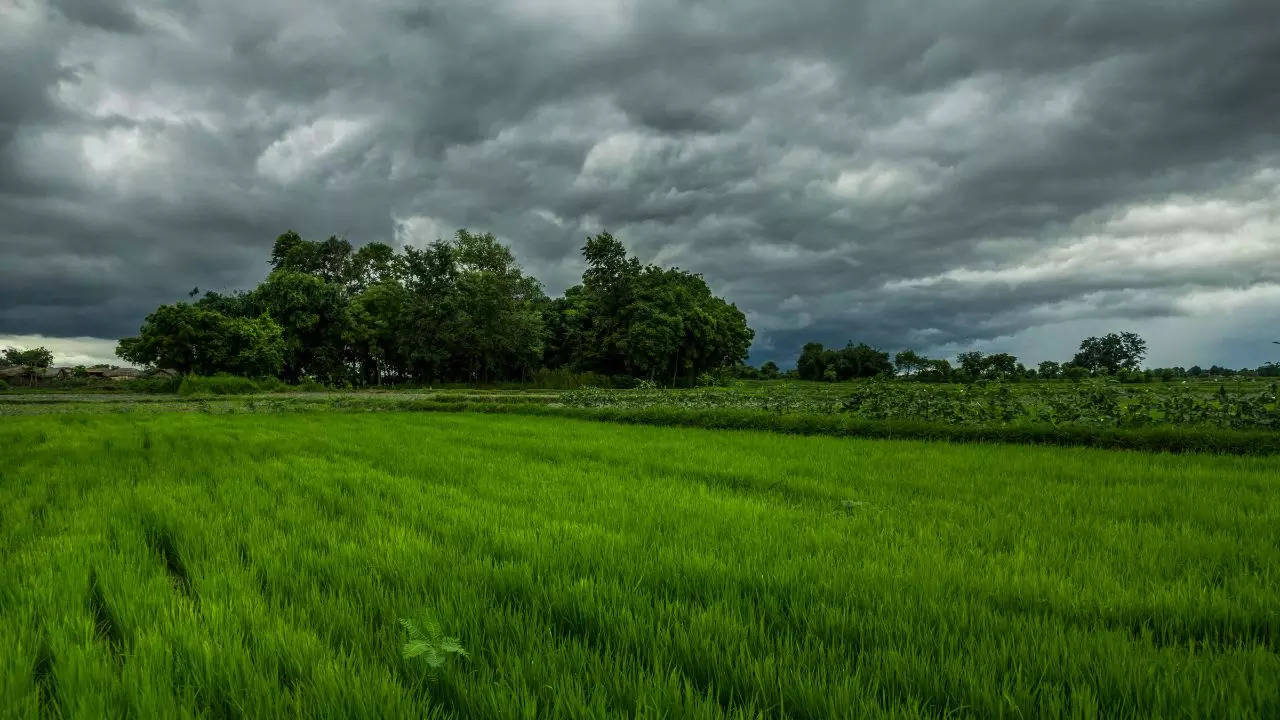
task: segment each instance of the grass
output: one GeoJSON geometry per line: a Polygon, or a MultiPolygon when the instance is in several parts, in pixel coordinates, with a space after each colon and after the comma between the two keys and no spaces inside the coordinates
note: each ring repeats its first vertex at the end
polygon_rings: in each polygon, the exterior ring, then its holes
{"type": "Polygon", "coordinates": [[[4,417],[0,431],[0,694],[13,717],[608,717],[1275,717],[1280,711],[1280,458],[1150,454],[1084,449],[867,440],[608,424],[549,417],[437,413],[73,414],[4,417]],[[451,658],[433,682],[424,666],[404,657],[403,619],[425,615],[462,644],[470,658],[451,658]]]}

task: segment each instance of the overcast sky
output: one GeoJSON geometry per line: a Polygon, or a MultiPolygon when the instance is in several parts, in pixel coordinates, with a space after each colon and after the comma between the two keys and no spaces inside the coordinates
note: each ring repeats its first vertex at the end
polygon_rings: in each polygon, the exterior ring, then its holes
{"type": "Polygon", "coordinates": [[[1068,358],[1083,335],[1135,329],[1151,342],[1150,364],[1253,366],[1279,358],[1280,320],[1280,11],[1274,0],[1196,1],[884,0],[488,0],[484,2],[229,0],[0,0],[0,344],[45,342],[66,358],[109,359],[114,338],[134,333],[147,312],[193,288],[244,289],[263,279],[273,237],[291,227],[308,237],[424,244],[462,227],[496,233],[553,295],[581,277],[579,252],[587,233],[612,230],[643,260],[695,270],[746,312],[757,334],[751,360],[790,364],[803,341],[859,342],[945,354],[969,348],[1014,352],[1027,362],[1068,358]]]}

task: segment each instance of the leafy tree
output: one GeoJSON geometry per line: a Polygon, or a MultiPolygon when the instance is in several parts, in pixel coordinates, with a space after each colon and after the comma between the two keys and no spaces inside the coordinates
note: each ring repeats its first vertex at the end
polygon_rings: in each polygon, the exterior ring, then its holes
{"type": "Polygon", "coordinates": [[[796,363],[796,371],[799,378],[806,380],[822,380],[826,369],[827,361],[827,353],[821,343],[812,342],[804,345],[796,363]]]}
{"type": "Polygon", "coordinates": [[[182,302],[159,307],[145,319],[138,336],[120,339],[115,353],[123,359],[138,364],[187,373],[210,375],[222,372],[248,376],[273,376],[280,371],[284,354],[284,344],[280,326],[266,315],[254,318],[230,317],[216,311],[182,302]]]}
{"type": "Polygon", "coordinates": [[[1130,332],[1110,333],[1102,337],[1089,337],[1081,342],[1079,351],[1074,357],[1071,363],[1085,368],[1094,373],[1116,374],[1122,370],[1138,370],[1146,354],[1147,346],[1145,341],[1137,334],[1130,332]]]}
{"type": "Polygon", "coordinates": [[[664,382],[693,384],[699,375],[736,365],[745,359],[753,334],[739,308],[713,295],[702,276],[680,270],[641,265],[637,258],[628,256],[622,243],[608,232],[589,238],[583,249],[586,265],[582,284],[566,291],[565,296],[547,305],[548,348],[544,359],[550,367],[566,366],[613,376],[629,376],[664,382]]]}
{"type": "Polygon", "coordinates": [[[981,373],[983,377],[990,379],[999,379],[1019,376],[1019,365],[1016,357],[1008,353],[995,353],[982,358],[981,373]]]}
{"type": "MultiPolygon", "coordinates": [[[[537,280],[523,273],[510,250],[492,235],[460,230],[454,238],[400,251],[378,242],[355,249],[343,238],[311,243],[292,230],[277,237],[272,247],[268,279],[249,292],[207,292],[197,302],[158,308],[138,337],[123,340],[119,351],[191,373],[234,361],[212,359],[210,345],[223,332],[228,339],[242,336],[251,326],[229,320],[258,321],[264,314],[277,325],[283,346],[279,376],[293,383],[308,377],[327,382],[380,383],[390,379],[486,381],[527,377],[540,366],[611,375],[690,384],[704,374],[720,378],[744,361],[753,334],[739,308],[713,295],[701,275],[641,264],[608,232],[588,239],[583,251],[587,264],[582,283],[554,300],[547,299],[537,280]]],[[[234,362],[246,368],[264,366],[246,357],[234,362]]]]}
{"type": "Polygon", "coordinates": [[[836,353],[835,364],[837,379],[841,381],[857,378],[872,377],[882,375],[893,375],[894,368],[890,361],[888,353],[863,343],[854,346],[851,342],[845,347],[836,353]]]}
{"type": "Polygon", "coordinates": [[[25,350],[13,347],[6,348],[0,355],[0,364],[12,366],[23,366],[37,368],[47,368],[53,363],[53,353],[46,348],[42,346],[25,350]]]}
{"type": "Polygon", "coordinates": [[[253,306],[270,315],[282,329],[285,347],[282,378],[294,384],[307,377],[327,383],[343,382],[346,378],[346,338],[349,334],[348,302],[341,288],[317,276],[283,268],[274,272],[249,295],[253,306]]]}
{"type": "Polygon", "coordinates": [[[971,379],[975,379],[981,377],[985,369],[984,356],[982,352],[974,350],[961,353],[957,356],[957,363],[961,372],[971,379]]]}
{"type": "Polygon", "coordinates": [[[388,375],[403,375],[409,364],[406,349],[402,342],[402,325],[411,297],[404,285],[391,280],[382,280],[369,285],[351,299],[346,339],[353,355],[359,377],[364,384],[381,384],[388,375]]]}
{"type": "Polygon", "coordinates": [[[928,358],[918,354],[908,348],[895,354],[894,359],[894,364],[899,372],[908,375],[913,375],[928,365],[928,358]]]}
{"type": "Polygon", "coordinates": [[[1090,371],[1086,368],[1072,363],[1066,363],[1061,367],[1062,377],[1074,381],[1078,381],[1088,376],[1090,371]]]}
{"type": "Polygon", "coordinates": [[[349,276],[348,264],[352,251],[350,243],[344,239],[333,236],[322,242],[314,242],[305,240],[295,231],[290,230],[278,237],[274,244],[270,261],[273,271],[284,271],[314,275],[329,283],[341,283],[349,276]]]}
{"type": "Polygon", "coordinates": [[[1058,379],[1061,375],[1062,369],[1059,363],[1052,361],[1044,361],[1038,364],[1038,376],[1043,379],[1058,379]]]}
{"type": "Polygon", "coordinates": [[[459,229],[454,244],[455,256],[458,264],[457,289],[460,297],[456,310],[462,314],[453,362],[471,380],[487,381],[496,377],[524,377],[538,366],[542,357],[544,328],[543,309],[546,299],[537,280],[523,274],[509,248],[499,243],[492,234],[477,235],[459,229]]]}
{"type": "Polygon", "coordinates": [[[777,379],[780,375],[779,366],[773,361],[767,361],[761,365],[759,374],[762,379],[777,379]]]}
{"type": "Polygon", "coordinates": [[[926,360],[924,366],[917,374],[917,379],[933,382],[944,382],[952,378],[953,373],[953,369],[949,361],[945,359],[934,359],[930,360],[926,360]]]}

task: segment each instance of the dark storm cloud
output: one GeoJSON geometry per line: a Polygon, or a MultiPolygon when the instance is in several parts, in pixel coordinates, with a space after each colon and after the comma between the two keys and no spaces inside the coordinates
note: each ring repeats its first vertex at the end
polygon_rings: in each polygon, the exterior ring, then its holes
{"type": "Polygon", "coordinates": [[[946,348],[1002,339],[1056,323],[1140,324],[1153,319],[1268,312],[1280,273],[1280,136],[1280,35],[1270,0],[1168,4],[1007,2],[694,2],[309,3],[304,12],[286,0],[157,2],[12,1],[0,6],[0,334],[114,337],[134,331],[145,312],[191,288],[241,288],[260,280],[272,237],[290,226],[313,238],[340,232],[354,241],[426,242],[462,226],[495,231],[555,293],[576,279],[583,236],[607,227],[645,259],[697,270],[748,312],[758,333],[754,359],[789,360],[805,339],[946,348]]]}

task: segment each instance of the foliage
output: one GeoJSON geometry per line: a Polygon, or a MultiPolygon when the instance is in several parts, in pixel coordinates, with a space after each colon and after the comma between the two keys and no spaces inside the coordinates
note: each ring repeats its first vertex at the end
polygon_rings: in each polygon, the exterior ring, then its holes
{"type": "Polygon", "coordinates": [[[53,363],[53,352],[42,346],[25,350],[13,347],[6,348],[0,354],[0,366],[24,366],[38,368],[47,368],[53,363]]]}
{"type": "MultiPolygon", "coordinates": [[[[355,249],[345,239],[333,237],[321,242],[307,241],[291,230],[278,237],[272,249],[268,279],[250,292],[223,294],[209,291],[192,305],[163,306],[149,316],[138,338],[122,339],[117,354],[131,361],[190,372],[277,376],[291,384],[313,379],[330,385],[528,380],[542,368],[617,378],[612,384],[627,385],[636,377],[689,385],[700,375],[744,360],[752,335],[740,310],[713,295],[700,275],[642,264],[608,233],[588,239],[583,284],[569,289],[563,297],[548,301],[538,281],[523,272],[511,251],[491,234],[478,234],[462,229],[450,240],[398,251],[377,242],[355,249]],[[281,360],[267,373],[272,355],[212,358],[230,319],[248,321],[264,317],[279,325],[281,360]]],[[[264,349],[241,337],[247,348],[264,349]]]]}
{"type": "Polygon", "coordinates": [[[434,681],[450,655],[456,655],[462,658],[470,657],[456,637],[446,636],[434,614],[425,613],[418,619],[400,618],[399,622],[405,633],[405,640],[402,649],[402,657],[407,660],[419,659],[426,665],[428,678],[434,681]]]}
{"type": "Polygon", "coordinates": [[[797,376],[802,379],[811,380],[822,380],[831,382],[893,374],[894,369],[889,359],[888,353],[862,343],[855,346],[851,342],[839,350],[828,350],[820,343],[809,343],[804,346],[797,362],[797,376]]]}
{"type": "Polygon", "coordinates": [[[547,305],[548,342],[544,358],[548,367],[570,367],[615,376],[620,375],[674,384],[693,385],[701,374],[735,365],[745,359],[753,334],[739,308],[713,295],[702,276],[680,270],[641,265],[637,258],[628,256],[624,245],[608,232],[589,238],[583,250],[586,267],[581,285],[568,289],[563,297],[547,305]]]}
{"type": "Polygon", "coordinates": [[[284,360],[285,346],[281,328],[270,316],[243,317],[229,316],[201,306],[180,302],[160,307],[146,318],[138,336],[121,339],[116,350],[118,356],[133,363],[186,373],[230,373],[257,377],[277,374],[284,360]]]}
{"type": "Polygon", "coordinates": [[[1113,375],[1123,370],[1133,371],[1139,369],[1146,355],[1147,345],[1141,337],[1131,331],[1121,333],[1110,333],[1102,337],[1089,337],[1081,342],[1079,351],[1072,360],[1072,364],[1086,369],[1091,372],[1113,375]]]}
{"type": "Polygon", "coordinates": [[[244,395],[256,393],[279,391],[287,387],[275,378],[253,379],[224,373],[211,376],[188,375],[183,377],[177,393],[184,396],[197,395],[244,395]]]}

